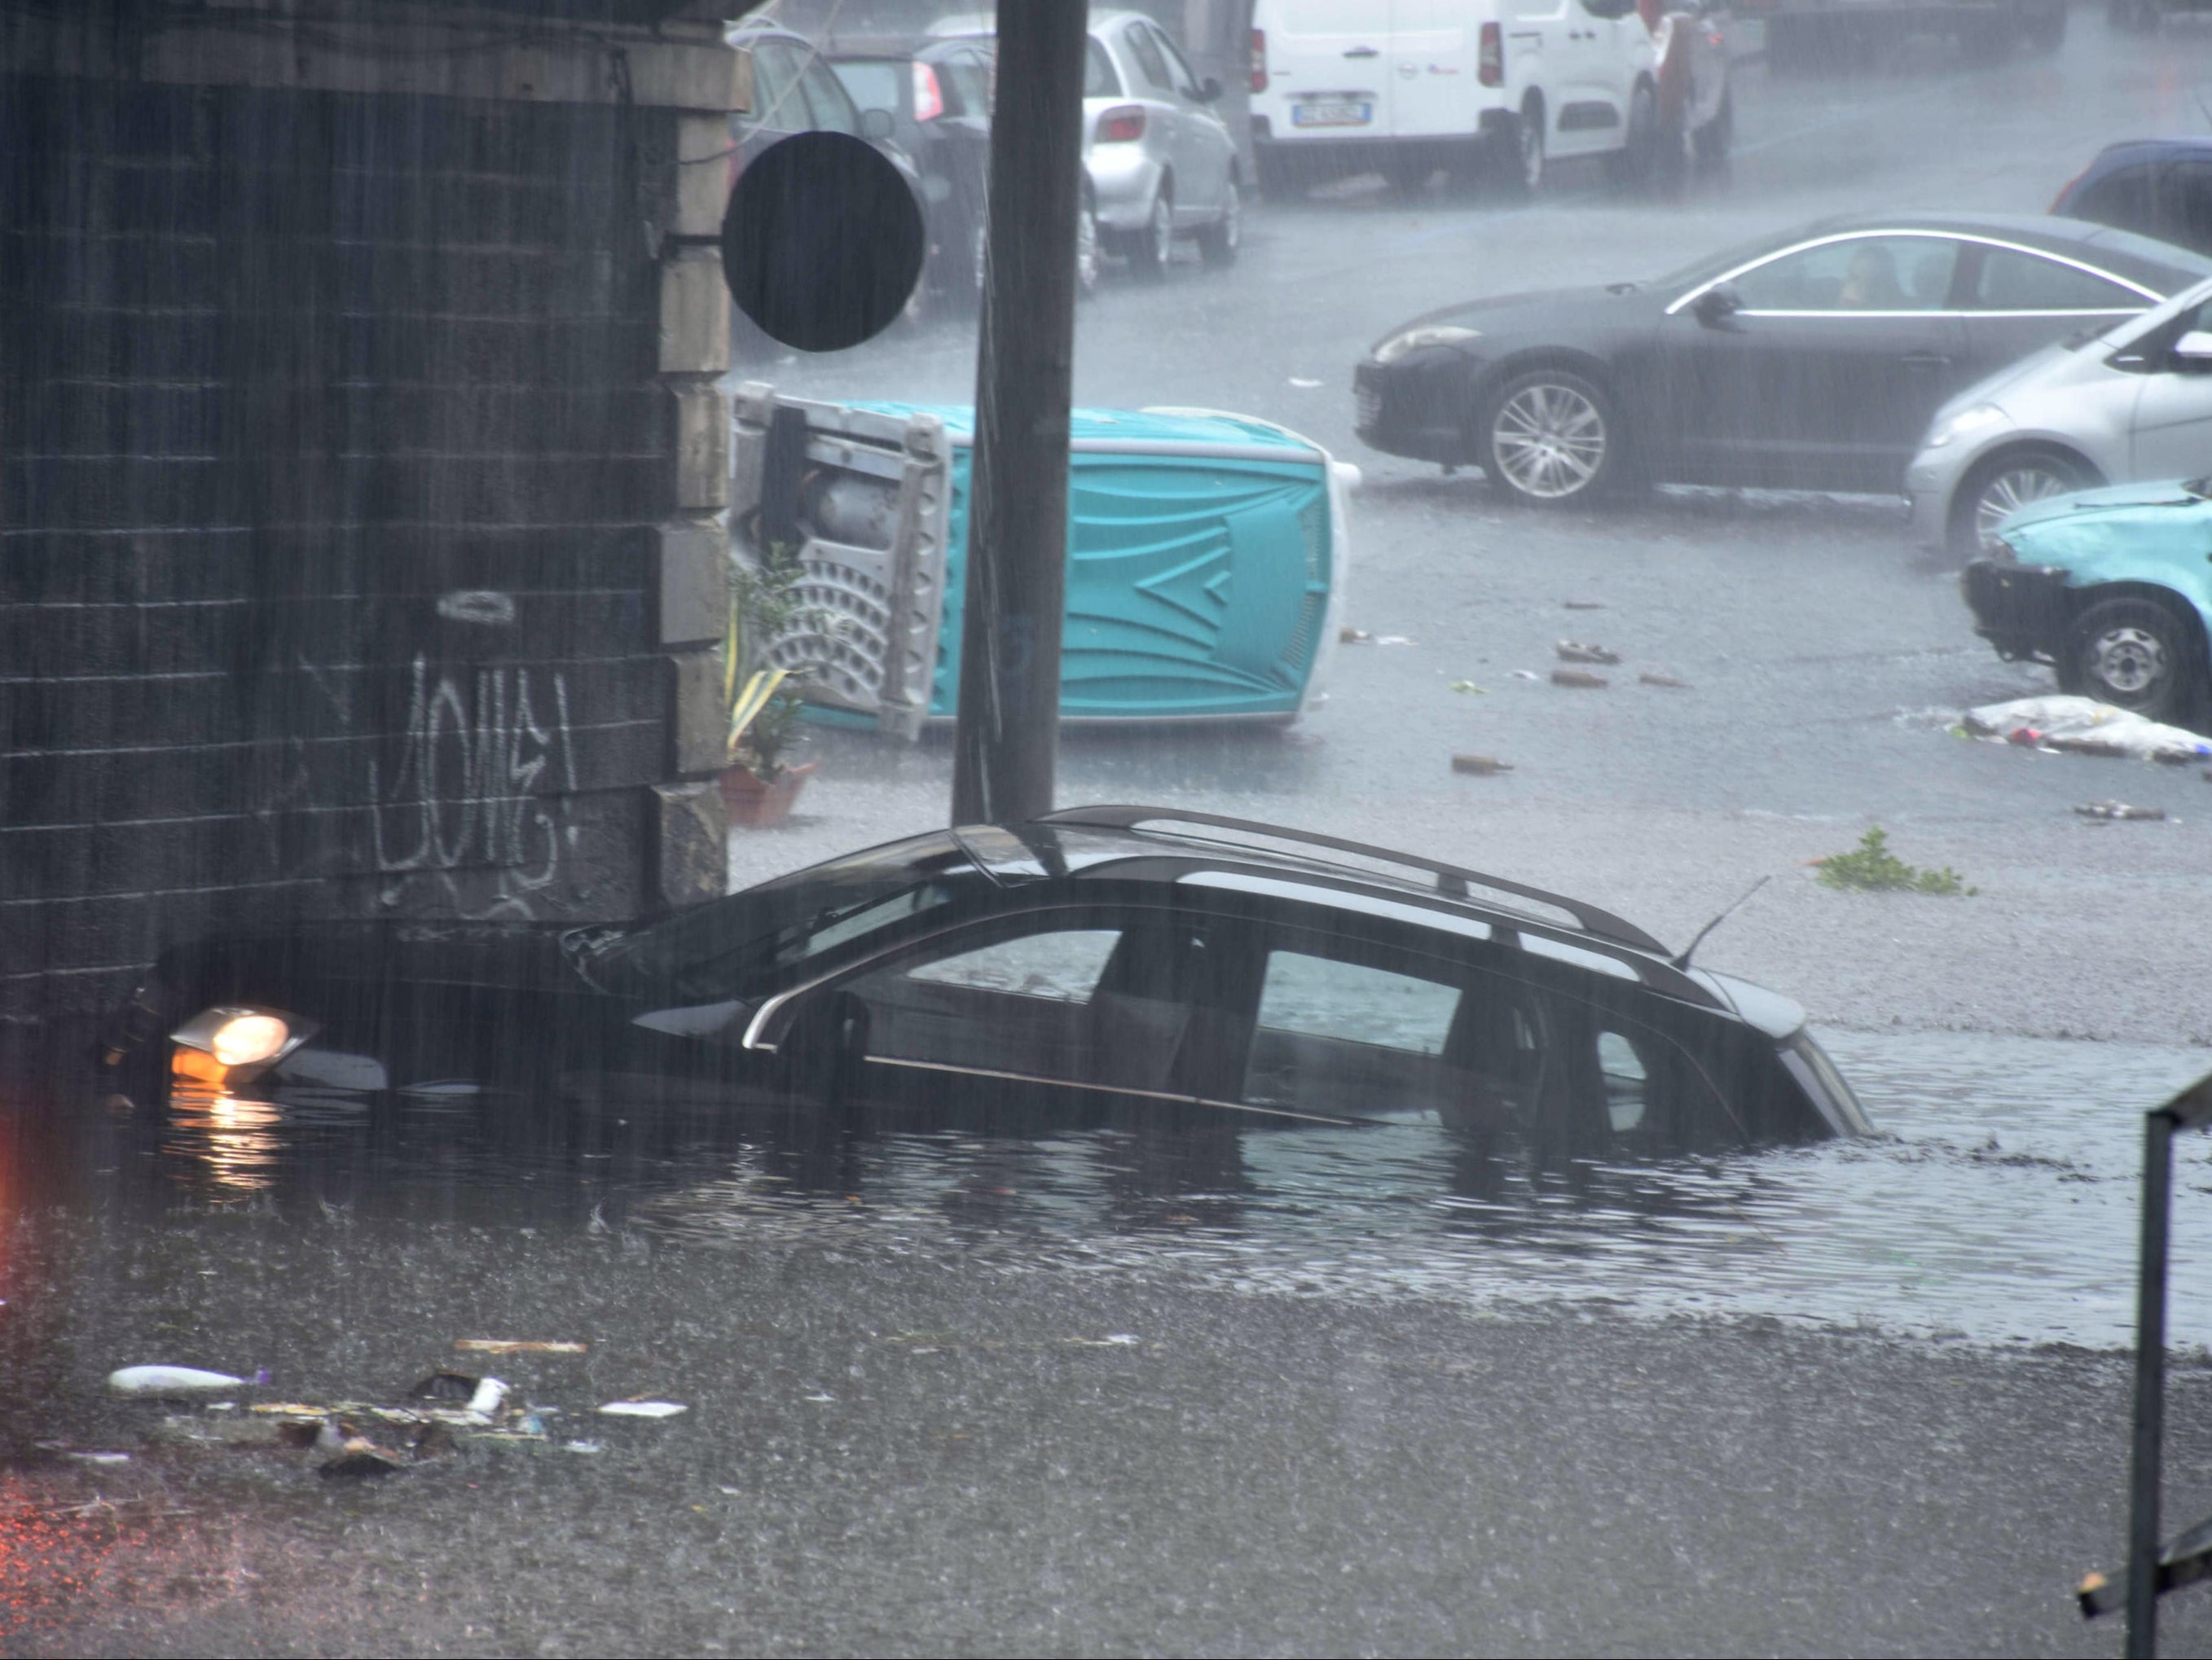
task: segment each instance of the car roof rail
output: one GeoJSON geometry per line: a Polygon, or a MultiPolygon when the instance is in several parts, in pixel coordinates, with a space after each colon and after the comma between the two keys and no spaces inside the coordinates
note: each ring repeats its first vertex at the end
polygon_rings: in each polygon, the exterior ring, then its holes
{"type": "Polygon", "coordinates": [[[1470,899],[1470,884],[1534,900],[1565,912],[1585,933],[1665,958],[1670,954],[1661,942],[1634,924],[1598,906],[1508,879],[1421,857],[1316,832],[1294,829],[1266,822],[1178,809],[1140,805],[1097,804],[1066,809],[1040,815],[1036,823],[1132,831],[1152,824],[1182,824],[1224,829],[1308,846],[1322,847],[1432,875],[1437,893],[1449,898],[1470,899]]]}

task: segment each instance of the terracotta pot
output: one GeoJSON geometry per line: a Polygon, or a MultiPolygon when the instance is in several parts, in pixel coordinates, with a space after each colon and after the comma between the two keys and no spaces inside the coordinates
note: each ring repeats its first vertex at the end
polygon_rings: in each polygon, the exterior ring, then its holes
{"type": "Polygon", "coordinates": [[[816,771],[818,763],[811,761],[785,768],[773,781],[765,781],[744,766],[732,766],[720,773],[719,782],[729,825],[734,827],[771,827],[784,822],[807,778],[816,771]]]}

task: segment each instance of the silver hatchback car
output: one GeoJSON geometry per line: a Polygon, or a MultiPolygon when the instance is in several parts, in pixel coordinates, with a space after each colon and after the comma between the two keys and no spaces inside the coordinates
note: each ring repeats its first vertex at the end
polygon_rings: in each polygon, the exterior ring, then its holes
{"type": "Polygon", "coordinates": [[[1998,526],[2014,510],[2048,497],[2103,484],[2198,476],[2212,471],[2212,280],[2196,284],[2136,318],[2045,348],[1967,389],[1939,409],[1906,475],[1917,540],[1963,561],[1990,554],[1998,526]]]}
{"type": "Polygon", "coordinates": [[[1234,140],[1213,106],[1223,91],[1218,80],[1198,81],[1174,43],[1151,19],[1135,12],[1095,14],[1091,19],[1085,69],[1084,150],[1086,185],[1078,248],[1085,287],[1095,282],[1097,252],[1125,253],[1139,273],[1156,276],[1164,269],[1174,238],[1193,234],[1207,264],[1222,265],[1234,261],[1241,240],[1242,169],[1234,140]]]}

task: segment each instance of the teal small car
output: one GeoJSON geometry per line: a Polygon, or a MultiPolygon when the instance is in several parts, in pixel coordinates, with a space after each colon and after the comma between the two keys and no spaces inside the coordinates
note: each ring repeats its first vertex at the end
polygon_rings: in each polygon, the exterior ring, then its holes
{"type": "MultiPolygon", "coordinates": [[[[1321,702],[1340,629],[1349,553],[1344,494],[1358,474],[1310,440],[1266,421],[1210,409],[1076,410],[1072,415],[1061,717],[1066,723],[1291,722],[1321,702]]],[[[731,516],[736,547],[750,558],[778,543],[794,551],[803,572],[799,617],[768,649],[773,664],[800,674],[814,718],[910,737],[957,714],[974,423],[969,408],[877,402],[830,403],[781,396],[763,383],[746,383],[737,393],[731,516]]]]}
{"type": "Polygon", "coordinates": [[[2212,478],[2130,484],[2055,496],[2021,509],[1998,526],[1996,555],[1971,562],[1961,579],[1977,630],[2004,658],[2047,661],[2054,666],[2062,691],[2085,694],[2154,719],[2188,724],[2208,712],[2208,630],[2212,630],[2212,478]]]}

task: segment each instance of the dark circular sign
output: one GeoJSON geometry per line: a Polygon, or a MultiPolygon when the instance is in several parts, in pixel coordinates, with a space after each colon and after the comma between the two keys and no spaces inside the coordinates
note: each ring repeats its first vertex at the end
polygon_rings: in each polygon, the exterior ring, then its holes
{"type": "Polygon", "coordinates": [[[766,148],[744,166],[733,188],[723,222],[721,239],[725,276],[738,306],[764,331],[784,344],[817,353],[852,347],[878,334],[902,313],[921,274],[925,235],[918,203],[903,175],[886,156],[861,137],[815,130],[791,136],[766,148]]]}

